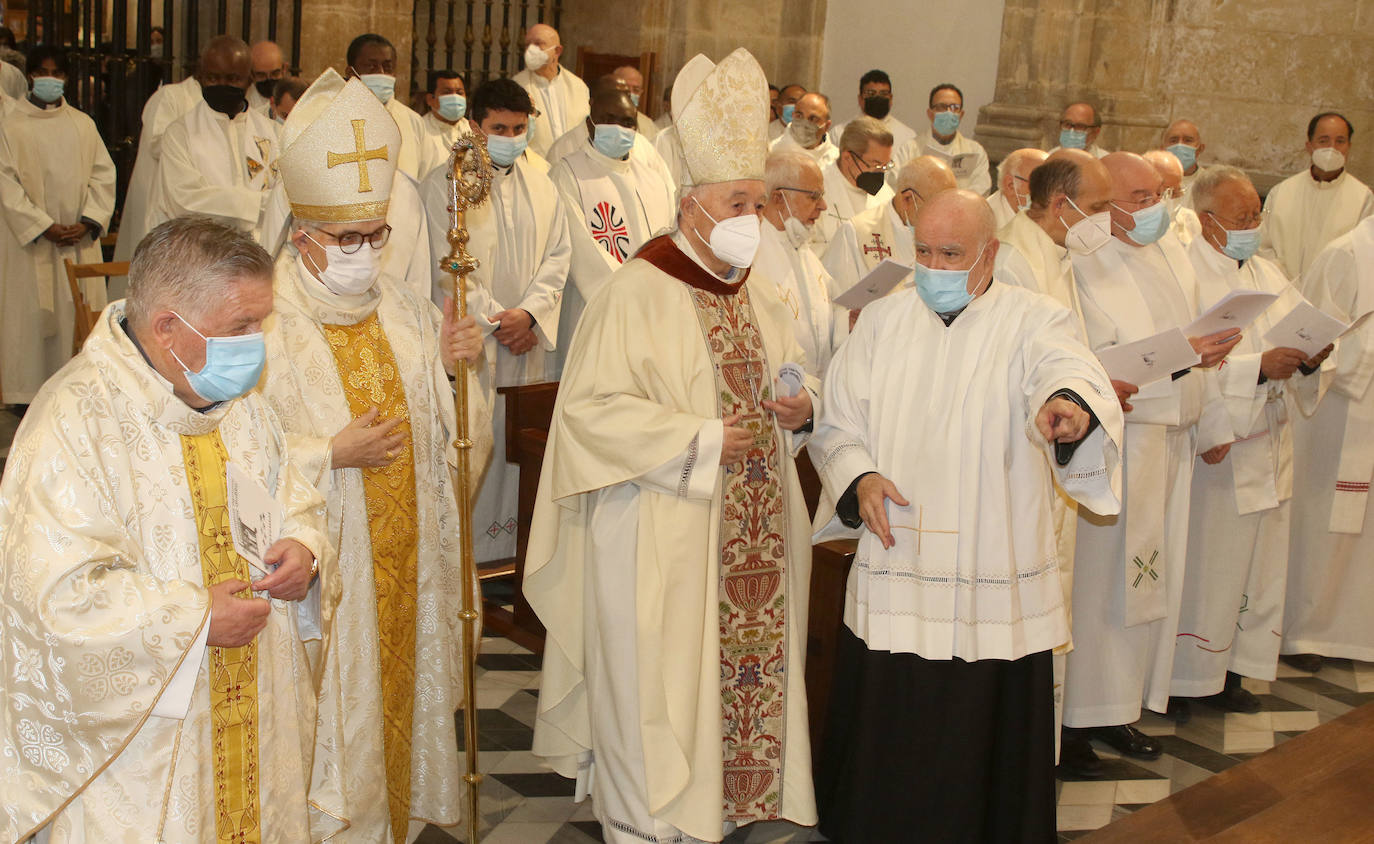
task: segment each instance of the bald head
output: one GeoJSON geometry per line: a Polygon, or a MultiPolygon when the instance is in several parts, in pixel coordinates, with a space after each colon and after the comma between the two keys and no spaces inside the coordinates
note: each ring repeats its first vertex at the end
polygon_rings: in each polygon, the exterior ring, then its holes
{"type": "Polygon", "coordinates": [[[635,98],[639,98],[643,94],[644,78],[638,69],[628,64],[615,69],[611,75],[625,83],[630,94],[635,98]]]}
{"type": "Polygon", "coordinates": [[[1144,159],[1152,165],[1163,181],[1163,187],[1165,191],[1172,191],[1176,197],[1180,192],[1183,178],[1183,170],[1178,158],[1171,153],[1163,150],[1150,150],[1143,154],[1144,159]]]}
{"type": "Polygon", "coordinates": [[[953,170],[943,159],[928,155],[922,155],[906,163],[899,171],[896,178],[897,191],[913,190],[926,202],[938,193],[957,188],[957,182],[953,170]]]}
{"type": "Polygon", "coordinates": [[[546,50],[561,46],[561,39],[558,32],[551,26],[541,23],[530,26],[526,33],[525,40],[526,45],[534,44],[546,50]]]}
{"type": "Polygon", "coordinates": [[[956,188],[939,193],[925,202],[917,212],[913,223],[916,261],[924,266],[933,269],[969,270],[967,292],[981,296],[991,275],[998,244],[995,237],[995,217],[983,197],[971,191],[956,188]]]}
{"type": "Polygon", "coordinates": [[[1157,239],[1152,233],[1136,232],[1137,220],[1133,215],[1159,203],[1162,198],[1162,178],[1153,165],[1141,156],[1130,152],[1121,151],[1108,154],[1101,161],[1112,177],[1112,202],[1109,207],[1113,235],[1123,242],[1133,246],[1147,245],[1157,239]],[[1149,238],[1143,241],[1130,237],[1133,232],[1137,238],[1149,238]]]}
{"type": "Polygon", "coordinates": [[[1047,154],[1042,150],[1035,148],[1020,148],[1010,153],[998,166],[998,189],[1009,207],[1015,210],[1020,209],[1022,200],[1029,197],[1029,179],[1031,171],[1046,160],[1047,154]]]}
{"type": "Polygon", "coordinates": [[[830,120],[830,106],[828,97],[817,92],[808,92],[799,97],[795,104],[795,113],[810,118],[819,118],[815,122],[828,124],[830,120]]]}
{"type": "Polygon", "coordinates": [[[1112,179],[1106,167],[1092,155],[1081,150],[1060,150],[1047,157],[1045,162],[1032,170],[1029,183],[1031,206],[1026,213],[1057,245],[1064,246],[1068,228],[1088,216],[1108,211],[1112,198],[1112,179]]]}
{"type": "Polygon", "coordinates": [[[259,73],[269,74],[282,71],[285,64],[283,52],[277,44],[271,41],[264,40],[255,43],[251,49],[251,66],[255,75],[259,73]]]}
{"type": "Polygon", "coordinates": [[[627,83],[621,78],[613,74],[606,74],[593,80],[589,87],[590,101],[595,102],[597,98],[609,95],[628,93],[630,89],[627,83]]]}
{"type": "MultiPolygon", "coordinates": [[[[590,108],[589,119],[592,124],[608,124],[621,126],[632,130],[637,126],[636,107],[631,98],[627,84],[619,77],[609,74],[595,79],[590,87],[590,108]]],[[[589,126],[589,132],[594,133],[594,129],[589,126]]]]}
{"type": "Polygon", "coordinates": [[[251,56],[249,47],[243,40],[229,35],[220,35],[210,40],[203,49],[197,71],[197,78],[203,87],[228,85],[246,90],[251,81],[251,56]]]}

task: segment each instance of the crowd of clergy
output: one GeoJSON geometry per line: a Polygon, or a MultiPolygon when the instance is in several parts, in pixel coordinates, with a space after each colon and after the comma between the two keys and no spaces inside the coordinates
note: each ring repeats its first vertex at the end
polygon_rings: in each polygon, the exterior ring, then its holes
{"type": "Polygon", "coordinates": [[[191,77],[159,87],[144,107],[136,162],[117,215],[115,167],[93,121],[63,97],[71,69],[61,48],[40,45],[0,69],[0,400],[22,416],[0,487],[0,842],[402,842],[461,821],[465,793],[453,713],[464,705],[461,651],[464,541],[480,564],[514,557],[520,520],[518,468],[506,462],[506,388],[560,381],[526,552],[523,592],[547,630],[533,752],[589,796],[607,842],[713,842],[754,821],[789,820],[842,842],[1055,840],[1055,777],[1103,777],[1095,746],[1153,760],[1162,745],[1133,726],[1146,708],[1184,724],[1197,706],[1244,714],[1262,706],[1242,680],[1273,680],[1280,660],[1315,673],[1325,657],[1374,660],[1374,521],[1365,535],[1374,456],[1374,238],[1374,193],[1345,169],[1354,127],[1335,111],[1310,118],[1304,167],[1261,196],[1245,171],[1210,157],[1196,115],[1179,115],[1149,151],[1104,150],[1101,114],[1086,101],[1063,108],[1053,149],[1019,148],[996,165],[966,133],[958,85],[863,73],[848,122],[833,122],[831,96],[793,84],[773,87],[748,51],[691,59],[674,78],[657,121],[643,114],[644,79],[633,66],[585,82],[565,66],[558,31],[539,23],[524,33],[523,71],[471,87],[458,71],[431,71],[412,109],[396,89],[396,49],[383,35],[363,34],[316,80],[292,79],[278,45],[221,36],[208,42],[191,77]],[[829,539],[856,540],[822,745],[810,747],[804,674],[812,545],[829,539]],[[487,200],[467,213],[466,317],[455,302],[453,149],[484,148],[493,168],[487,200]],[[76,292],[98,315],[82,345],[65,263],[98,263],[113,220],[127,276],[83,279],[76,292]],[[820,501],[809,514],[796,461],[804,452],[820,480],[820,501]],[[896,96],[927,98],[920,130],[893,117],[896,96]],[[455,444],[457,383],[467,382],[469,440],[455,444]],[[471,536],[459,537],[459,487],[476,491],[471,536]],[[456,447],[471,449],[474,476],[458,478],[456,447]],[[1237,292],[1268,294],[1243,320],[1237,292]]]}

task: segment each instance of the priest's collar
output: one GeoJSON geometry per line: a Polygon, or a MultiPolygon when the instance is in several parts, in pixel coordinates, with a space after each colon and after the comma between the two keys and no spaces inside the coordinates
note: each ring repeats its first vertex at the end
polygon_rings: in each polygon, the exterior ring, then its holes
{"type": "Polygon", "coordinates": [[[1307,173],[1318,189],[1329,189],[1341,181],[1346,172],[1344,167],[1333,176],[1326,178],[1321,177],[1317,175],[1314,166],[1309,166],[1307,173]]]}
{"type": "Polygon", "coordinates": [[[644,244],[634,257],[646,261],[667,274],[694,288],[718,295],[735,295],[749,275],[749,270],[733,268],[728,280],[724,279],[707,269],[687,244],[680,230],[676,230],[670,234],[657,237],[644,244]]]}

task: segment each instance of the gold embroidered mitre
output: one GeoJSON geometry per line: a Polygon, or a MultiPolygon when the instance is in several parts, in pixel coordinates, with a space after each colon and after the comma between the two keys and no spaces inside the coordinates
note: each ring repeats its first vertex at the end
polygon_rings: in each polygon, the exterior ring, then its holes
{"type": "Polygon", "coordinates": [[[763,180],[767,154],[769,101],[766,77],[760,65],[747,50],[740,48],[729,55],[710,72],[691,94],[676,121],[692,185],[701,185],[750,179],[763,180]]]}
{"type": "Polygon", "coordinates": [[[395,121],[372,92],[356,78],[345,83],[332,71],[327,71],[293,109],[283,133],[285,149],[279,160],[282,182],[293,214],[297,219],[331,223],[358,222],[385,218],[397,163],[401,137],[395,121]],[[297,114],[304,106],[305,112],[297,121],[297,114]]]}

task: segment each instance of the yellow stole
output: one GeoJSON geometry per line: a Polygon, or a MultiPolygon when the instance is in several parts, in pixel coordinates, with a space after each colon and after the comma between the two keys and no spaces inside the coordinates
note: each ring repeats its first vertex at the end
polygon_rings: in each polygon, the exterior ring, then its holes
{"type": "Polygon", "coordinates": [[[399,844],[405,842],[410,812],[411,776],[411,743],[415,686],[418,544],[416,517],[418,506],[408,405],[391,346],[375,312],[355,325],[323,325],[324,333],[330,345],[352,415],[356,418],[377,406],[381,419],[402,419],[394,431],[406,437],[399,454],[387,467],[361,469],[372,551],[382,672],[383,742],[389,810],[393,840],[399,844]]]}
{"type": "MultiPolygon", "coordinates": [[[[216,818],[216,841],[220,844],[257,844],[261,841],[259,792],[257,639],[237,648],[209,647],[209,673],[216,818]]],[[[181,437],[186,473],[195,513],[204,583],[209,586],[231,578],[247,582],[252,578],[247,563],[233,548],[227,497],[226,465],[229,458],[217,429],[203,435],[181,437]]]]}

